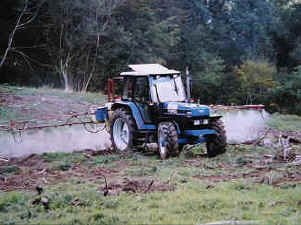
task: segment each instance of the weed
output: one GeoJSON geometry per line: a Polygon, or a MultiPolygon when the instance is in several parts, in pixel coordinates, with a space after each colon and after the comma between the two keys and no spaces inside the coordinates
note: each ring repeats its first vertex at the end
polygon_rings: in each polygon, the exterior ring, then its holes
{"type": "MultiPolygon", "coordinates": [[[[25,206],[28,200],[28,196],[25,195],[20,192],[12,192],[5,194],[1,194],[0,203],[0,212],[7,213],[12,209],[16,210],[25,206]]],[[[1,220],[1,215],[0,217],[0,222],[1,220]]]]}
{"type": "Polygon", "coordinates": [[[60,163],[59,168],[61,171],[66,171],[70,169],[71,168],[71,164],[68,162],[64,161],[60,163]]]}
{"type": "Polygon", "coordinates": [[[199,144],[193,147],[188,145],[186,147],[185,145],[180,155],[180,157],[184,159],[185,158],[189,159],[190,158],[194,158],[199,156],[205,153],[206,151],[205,145],[203,144],[199,144]]]}

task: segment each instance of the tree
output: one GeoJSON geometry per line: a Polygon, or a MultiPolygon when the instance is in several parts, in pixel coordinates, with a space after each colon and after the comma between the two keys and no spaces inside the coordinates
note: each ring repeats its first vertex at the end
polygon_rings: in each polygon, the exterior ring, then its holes
{"type": "Polygon", "coordinates": [[[244,96],[244,104],[253,104],[257,101],[262,99],[267,93],[270,89],[276,87],[276,81],[275,83],[274,78],[276,71],[274,66],[264,61],[254,61],[248,60],[239,67],[236,67],[234,71],[241,85],[241,95],[244,96]]]}
{"type": "Polygon", "coordinates": [[[33,22],[33,21],[37,16],[40,8],[43,4],[44,2],[41,3],[37,9],[35,9],[35,12],[32,12],[32,9],[30,9],[30,1],[28,0],[24,0],[22,8],[17,18],[16,23],[8,38],[8,45],[0,61],[0,68],[2,67],[5,62],[9,52],[12,51],[21,55],[26,62],[30,65],[30,61],[29,63],[30,58],[20,50],[17,47],[13,46],[13,42],[15,37],[15,34],[20,30],[25,29],[26,25],[27,25],[33,22]]]}
{"type": "Polygon", "coordinates": [[[223,84],[225,68],[223,60],[221,58],[211,55],[207,55],[202,64],[202,68],[197,72],[195,71],[192,77],[193,84],[192,87],[192,91],[193,97],[197,98],[202,104],[214,104],[219,103],[220,99],[222,99],[223,94],[223,84]]]}
{"type": "Polygon", "coordinates": [[[290,4],[286,7],[284,9],[280,10],[281,14],[281,22],[277,31],[274,35],[274,40],[276,47],[277,53],[277,64],[279,69],[282,67],[287,67],[291,70],[300,64],[300,53],[299,53],[301,34],[301,21],[295,18],[300,18],[301,14],[301,3],[298,2],[294,4],[290,4]]]}
{"type": "Polygon", "coordinates": [[[99,54],[104,48],[107,43],[113,36],[111,32],[113,27],[114,21],[113,14],[116,7],[121,4],[122,0],[91,0],[87,1],[81,0],[68,0],[58,1],[49,1],[49,12],[52,24],[46,33],[49,55],[54,62],[56,70],[61,76],[63,80],[65,91],[71,91],[75,90],[82,91],[86,91],[90,82],[97,71],[99,66],[98,61],[103,57],[99,54]]]}
{"type": "Polygon", "coordinates": [[[295,113],[301,115],[301,103],[300,105],[301,99],[301,66],[297,66],[292,72],[284,71],[282,71],[279,73],[277,81],[279,83],[277,87],[273,89],[272,96],[272,101],[278,106],[277,108],[280,112],[285,113],[295,113]]]}

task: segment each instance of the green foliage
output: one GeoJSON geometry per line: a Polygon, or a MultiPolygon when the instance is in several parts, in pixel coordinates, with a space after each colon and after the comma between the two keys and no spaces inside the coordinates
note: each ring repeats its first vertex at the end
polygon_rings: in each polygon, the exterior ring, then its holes
{"type": "Polygon", "coordinates": [[[274,66],[266,62],[257,62],[248,60],[239,67],[234,70],[235,73],[241,85],[242,95],[245,96],[245,104],[254,104],[257,99],[258,103],[258,97],[261,101],[268,92],[270,88],[276,87],[276,83],[273,79],[274,75],[275,77],[276,70],[274,66]]]}
{"type": "Polygon", "coordinates": [[[283,113],[294,113],[300,115],[301,115],[301,103],[300,105],[301,99],[301,67],[299,66],[300,67],[296,67],[294,72],[281,74],[280,75],[278,79],[280,85],[279,85],[273,90],[273,94],[274,102],[278,103],[278,111],[282,112],[283,113]]]}
{"type": "MultiPolygon", "coordinates": [[[[107,78],[115,76],[127,69],[127,64],[148,63],[160,63],[184,72],[187,66],[194,79],[199,80],[193,83],[193,96],[205,104],[230,104],[261,103],[278,105],[281,111],[301,114],[301,105],[296,103],[300,97],[298,90],[294,91],[291,83],[295,76],[292,72],[301,62],[300,51],[301,23],[299,19],[301,14],[301,5],[299,1],[272,0],[212,0],[208,1],[198,0],[185,1],[177,0],[133,0],[129,1],[95,0],[53,0],[43,4],[39,1],[29,0],[29,11],[33,14],[40,9],[30,28],[19,30],[14,41],[15,51],[22,51],[24,56],[12,51],[1,73],[0,82],[36,85],[44,83],[57,87],[62,84],[78,91],[94,91],[105,90],[107,78]],[[258,79],[246,74],[255,72],[259,76],[274,73],[274,64],[278,73],[284,69],[288,71],[283,78],[276,80],[280,85],[272,85],[274,80],[268,76],[259,82],[258,79]],[[283,99],[292,98],[295,104],[284,104],[283,99]],[[254,59],[255,66],[249,65],[249,59],[254,59]],[[270,64],[259,59],[267,59],[270,64]],[[64,74],[69,80],[63,80],[64,74]],[[18,46],[24,46],[21,50],[18,46]],[[271,87],[276,90],[270,91],[271,87]]],[[[7,45],[9,34],[15,22],[12,18],[17,18],[24,1],[12,2],[4,0],[8,12],[0,9],[1,14],[0,23],[4,29],[0,41],[3,51],[7,45]]],[[[1,111],[1,119],[3,114],[9,114],[1,111]]]]}
{"type": "Polygon", "coordinates": [[[203,58],[200,58],[201,62],[200,67],[193,71],[192,82],[193,82],[192,89],[192,95],[204,104],[213,104],[219,101],[220,95],[219,91],[224,83],[224,70],[225,68],[223,60],[210,54],[206,54],[203,58]]]}

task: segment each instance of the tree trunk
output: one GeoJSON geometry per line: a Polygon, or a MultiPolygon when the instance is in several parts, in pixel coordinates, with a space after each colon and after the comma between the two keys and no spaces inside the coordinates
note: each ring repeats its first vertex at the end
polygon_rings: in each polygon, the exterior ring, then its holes
{"type": "Polygon", "coordinates": [[[5,61],[9,51],[11,50],[13,41],[16,31],[20,28],[20,24],[21,20],[25,13],[27,9],[28,5],[28,0],[26,0],[25,3],[24,7],[17,20],[17,22],[13,30],[9,36],[8,46],[0,62],[0,68],[1,68],[5,61]]]}
{"type": "Polygon", "coordinates": [[[62,74],[64,82],[64,88],[65,92],[70,92],[70,89],[68,81],[68,76],[66,72],[67,71],[62,71],[62,74]]]}

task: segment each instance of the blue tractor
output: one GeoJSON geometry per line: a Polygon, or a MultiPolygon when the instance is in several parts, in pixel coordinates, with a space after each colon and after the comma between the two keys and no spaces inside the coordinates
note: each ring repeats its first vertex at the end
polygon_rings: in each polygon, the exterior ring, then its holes
{"type": "Polygon", "coordinates": [[[128,65],[134,71],[128,72],[123,72],[119,78],[122,80],[122,91],[121,96],[116,97],[114,92],[115,86],[114,82],[110,80],[108,89],[109,91],[109,104],[110,134],[113,147],[117,152],[124,152],[134,148],[141,148],[153,151],[155,149],[159,152],[161,159],[165,159],[169,157],[178,155],[185,144],[196,144],[206,142],[207,152],[209,158],[226,152],[226,136],[223,123],[220,116],[211,115],[209,106],[190,103],[190,99],[186,97],[188,95],[185,90],[179,71],[174,70],[170,70],[158,64],[141,64],[139,65],[128,65]]]}

